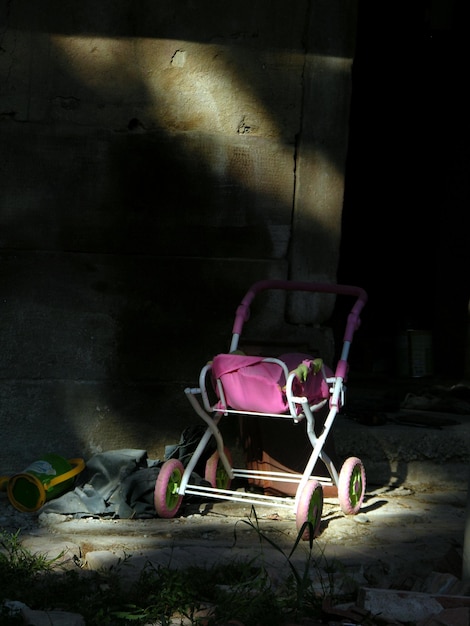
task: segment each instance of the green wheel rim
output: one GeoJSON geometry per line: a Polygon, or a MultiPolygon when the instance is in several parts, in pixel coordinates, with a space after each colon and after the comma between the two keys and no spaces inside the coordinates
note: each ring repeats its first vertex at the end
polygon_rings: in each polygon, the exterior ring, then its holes
{"type": "Polygon", "coordinates": [[[316,524],[318,520],[318,511],[322,509],[322,492],[320,488],[316,488],[313,493],[309,504],[308,511],[307,521],[311,523],[315,529],[316,524]]]}
{"type": "Polygon", "coordinates": [[[353,470],[351,476],[349,487],[349,493],[351,505],[354,507],[358,504],[361,498],[363,489],[362,476],[361,467],[358,465],[356,465],[353,470]]]}
{"type": "Polygon", "coordinates": [[[166,493],[166,505],[169,510],[173,509],[176,505],[178,501],[179,497],[178,490],[181,483],[181,472],[176,468],[172,473],[168,482],[166,493]]]}
{"type": "Polygon", "coordinates": [[[216,484],[217,488],[222,489],[226,489],[229,483],[229,477],[223,465],[221,465],[221,466],[217,468],[216,475],[216,484]]]}

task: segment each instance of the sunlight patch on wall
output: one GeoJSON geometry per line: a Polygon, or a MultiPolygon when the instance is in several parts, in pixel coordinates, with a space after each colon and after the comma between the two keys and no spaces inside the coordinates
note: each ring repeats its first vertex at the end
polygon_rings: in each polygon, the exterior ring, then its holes
{"type": "Polygon", "coordinates": [[[56,63],[63,70],[54,88],[80,99],[77,109],[55,114],[72,123],[103,125],[128,133],[129,112],[144,132],[163,132],[174,137],[187,158],[205,162],[221,184],[231,183],[256,197],[255,206],[275,224],[287,224],[286,216],[294,207],[297,141],[307,127],[301,153],[303,164],[303,184],[309,186],[312,202],[302,203],[314,221],[335,234],[339,233],[340,225],[337,215],[331,213],[332,194],[343,192],[343,177],[321,144],[328,130],[318,128],[319,142],[312,131],[310,119],[302,119],[303,89],[312,89],[319,94],[316,107],[323,109],[330,104],[323,101],[328,90],[323,85],[333,82],[332,74],[350,69],[350,60],[313,55],[308,57],[296,51],[261,50],[213,43],[205,44],[190,41],[144,38],[106,38],[53,35],[52,40],[55,47],[56,63]],[[306,67],[309,63],[315,71],[309,74],[311,83],[304,85],[306,67]]]}
{"type": "MultiPolygon", "coordinates": [[[[231,134],[250,133],[265,137],[277,137],[281,133],[275,119],[257,96],[248,80],[244,80],[240,73],[240,59],[232,59],[223,45],[205,45],[183,41],[144,39],[110,39],[55,35],[52,40],[57,50],[57,62],[74,77],[77,85],[82,85],[82,89],[93,90],[96,97],[116,102],[125,98],[126,106],[133,105],[148,117],[147,123],[168,130],[197,130],[203,132],[231,134]]],[[[259,70],[263,72],[261,60],[259,70]]]]}

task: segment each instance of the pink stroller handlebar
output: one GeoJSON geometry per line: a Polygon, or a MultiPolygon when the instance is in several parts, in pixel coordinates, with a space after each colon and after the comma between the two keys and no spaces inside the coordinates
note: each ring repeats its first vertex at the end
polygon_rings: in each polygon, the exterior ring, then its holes
{"type": "Polygon", "coordinates": [[[232,332],[234,334],[241,335],[244,323],[249,320],[250,312],[250,305],[257,294],[264,290],[275,289],[293,291],[303,291],[321,293],[329,293],[338,295],[355,296],[357,299],[348,317],[344,337],[344,341],[351,342],[355,331],[357,330],[360,324],[360,314],[367,301],[367,294],[363,289],[355,286],[327,283],[281,280],[263,280],[253,284],[244,297],[241,303],[237,309],[232,332]]]}

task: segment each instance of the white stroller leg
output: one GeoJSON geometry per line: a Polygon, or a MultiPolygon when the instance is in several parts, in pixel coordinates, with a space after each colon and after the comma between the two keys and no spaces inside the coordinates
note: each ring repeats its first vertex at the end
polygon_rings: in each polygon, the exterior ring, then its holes
{"type": "Polygon", "coordinates": [[[326,467],[331,477],[332,481],[337,488],[338,485],[339,475],[335,466],[333,462],[323,449],[318,456],[322,461],[326,467]]]}
{"type": "Polygon", "coordinates": [[[323,452],[323,448],[332,424],[337,413],[337,407],[332,407],[327,417],[321,434],[317,437],[315,433],[314,426],[315,421],[312,412],[308,410],[306,411],[307,427],[307,433],[313,448],[312,453],[306,466],[296,492],[295,503],[295,510],[297,510],[300,496],[305,486],[313,472],[315,466],[319,458],[324,461],[331,476],[335,484],[338,485],[338,474],[333,464],[326,453],[323,452]]]}
{"type": "Polygon", "coordinates": [[[205,448],[211,436],[215,438],[220,458],[229,477],[233,479],[233,470],[224,451],[224,444],[222,436],[217,425],[222,416],[221,412],[212,417],[206,413],[194,396],[198,393],[200,393],[200,389],[194,389],[186,388],[185,392],[191,404],[196,412],[204,421],[208,427],[201,439],[194,453],[185,470],[179,491],[183,494],[192,472],[205,448]]]}

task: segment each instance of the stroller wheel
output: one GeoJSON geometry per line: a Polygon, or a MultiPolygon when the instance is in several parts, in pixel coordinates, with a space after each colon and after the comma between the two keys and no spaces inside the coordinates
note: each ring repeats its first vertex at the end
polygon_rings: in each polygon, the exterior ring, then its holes
{"type": "Polygon", "coordinates": [[[156,481],[154,493],[154,503],[155,509],[160,518],[171,518],[175,516],[181,504],[182,499],[182,495],[178,494],[178,491],[184,471],[184,467],[179,459],[171,459],[163,463],[156,481]]]}
{"type": "Polygon", "coordinates": [[[302,536],[302,540],[308,540],[313,539],[318,536],[322,516],[323,506],[323,489],[320,483],[316,480],[309,480],[304,487],[299,498],[296,514],[296,527],[299,532],[304,528],[302,536]]]}
{"type": "MultiPolygon", "coordinates": [[[[231,480],[220,458],[218,451],[216,450],[207,461],[205,469],[205,480],[210,483],[213,488],[226,489],[230,488],[231,480]]],[[[226,455],[230,465],[232,465],[232,458],[228,448],[224,448],[225,455],[226,455]]]]}
{"type": "Polygon", "coordinates": [[[362,461],[356,457],[349,457],[343,464],[340,472],[338,484],[338,498],[340,506],[344,514],[349,515],[354,515],[358,513],[362,504],[365,492],[366,482],[365,470],[362,461]]]}

